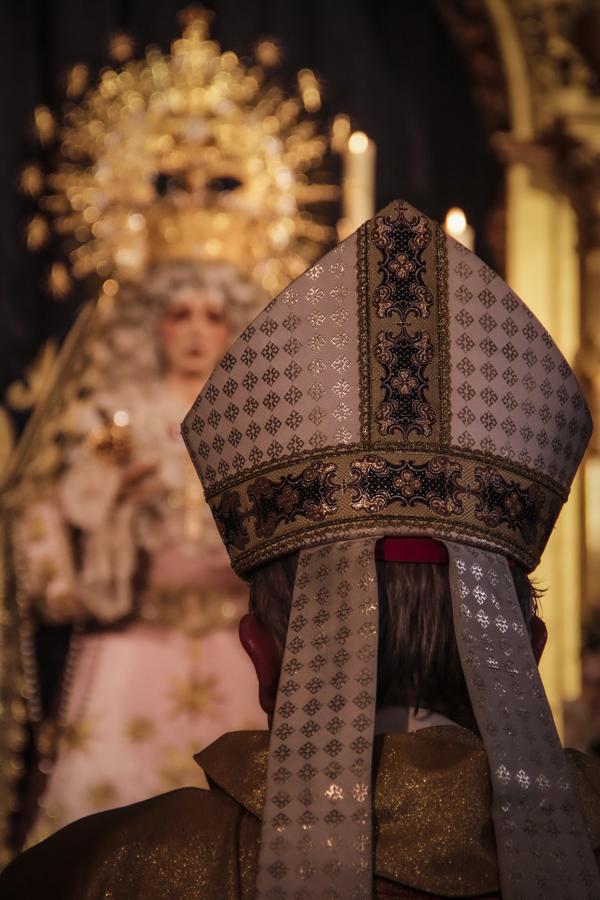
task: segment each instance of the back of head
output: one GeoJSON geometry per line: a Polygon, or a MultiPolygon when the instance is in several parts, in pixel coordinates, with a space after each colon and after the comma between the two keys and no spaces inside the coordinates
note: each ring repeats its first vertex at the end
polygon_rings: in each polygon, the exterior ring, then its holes
{"type": "MultiPolygon", "coordinates": [[[[452,605],[447,564],[416,562],[396,562],[376,559],[379,608],[377,678],[377,707],[407,706],[432,710],[469,727],[474,725],[471,702],[463,672],[455,636],[452,605]]],[[[280,654],[283,657],[299,553],[292,553],[255,568],[251,578],[251,609],[272,634],[280,654]]],[[[513,566],[512,574],[521,609],[531,635],[531,623],[538,606],[538,594],[522,566],[513,566]]]]}

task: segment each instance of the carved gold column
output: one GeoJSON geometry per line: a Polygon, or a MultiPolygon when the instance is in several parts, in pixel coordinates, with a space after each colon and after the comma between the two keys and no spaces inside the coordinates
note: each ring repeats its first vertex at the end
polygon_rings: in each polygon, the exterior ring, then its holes
{"type": "Polygon", "coordinates": [[[584,471],[585,497],[585,551],[583,571],[584,585],[583,621],[595,611],[600,613],[600,109],[596,127],[597,146],[588,141],[586,147],[578,146],[571,152],[572,165],[570,170],[573,200],[579,218],[579,248],[581,287],[582,341],[577,363],[592,410],[595,428],[584,471]]]}
{"type": "MultiPolygon", "coordinates": [[[[580,284],[577,248],[577,220],[569,197],[565,194],[556,170],[556,155],[551,148],[533,141],[519,141],[505,135],[498,145],[507,165],[507,280],[554,337],[570,363],[574,363],[580,347],[580,284]]],[[[580,476],[575,482],[534,578],[545,591],[542,602],[542,612],[551,636],[541,666],[543,680],[557,721],[560,727],[564,702],[579,694],[580,611],[582,591],[583,503],[582,481],[580,476]]]]}
{"type": "MultiPolygon", "coordinates": [[[[506,168],[507,278],[555,338],[568,359],[580,371],[600,423],[600,341],[600,264],[597,208],[590,205],[591,165],[583,160],[600,154],[600,110],[594,88],[598,78],[593,69],[600,60],[581,37],[598,33],[600,18],[597,0],[570,0],[569,5],[556,0],[483,0],[502,63],[510,125],[493,137],[506,168]]],[[[541,607],[551,634],[542,665],[542,676],[560,729],[564,702],[579,695],[581,620],[594,591],[600,601],[600,539],[593,537],[600,532],[600,463],[593,452],[573,488],[535,576],[546,590],[541,607]]]]}

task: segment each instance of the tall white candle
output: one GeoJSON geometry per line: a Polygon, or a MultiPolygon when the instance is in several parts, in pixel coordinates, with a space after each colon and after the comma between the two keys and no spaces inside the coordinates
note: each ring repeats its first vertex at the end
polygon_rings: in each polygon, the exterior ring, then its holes
{"type": "Polygon", "coordinates": [[[343,218],[338,227],[338,233],[342,238],[353,232],[364,222],[371,218],[375,212],[375,184],[376,162],[376,147],[373,141],[363,132],[357,131],[350,135],[344,155],[343,194],[343,218]]]}

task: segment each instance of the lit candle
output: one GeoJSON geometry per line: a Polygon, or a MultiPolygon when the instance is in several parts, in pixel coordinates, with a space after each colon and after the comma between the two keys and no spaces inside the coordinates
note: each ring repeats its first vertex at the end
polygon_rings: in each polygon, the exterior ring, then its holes
{"type": "Polygon", "coordinates": [[[357,131],[349,136],[344,156],[343,197],[343,218],[338,226],[338,235],[342,238],[352,233],[363,223],[374,216],[375,210],[375,180],[376,146],[364,132],[357,131]]]}
{"type": "Polygon", "coordinates": [[[475,242],[475,233],[473,228],[468,223],[464,211],[457,207],[452,207],[447,211],[445,222],[445,229],[449,235],[472,251],[474,250],[475,242]]]}
{"type": "Polygon", "coordinates": [[[333,152],[343,157],[346,151],[351,130],[351,122],[349,117],[344,114],[338,114],[333,121],[331,132],[330,145],[333,152]]]}

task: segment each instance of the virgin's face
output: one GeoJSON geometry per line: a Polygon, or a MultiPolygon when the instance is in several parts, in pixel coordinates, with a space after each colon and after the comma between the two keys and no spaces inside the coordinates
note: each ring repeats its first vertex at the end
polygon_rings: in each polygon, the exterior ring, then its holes
{"type": "Polygon", "coordinates": [[[225,351],[230,335],[230,327],[223,301],[208,290],[186,289],[176,293],[161,316],[159,324],[159,338],[167,370],[175,374],[190,378],[206,378],[212,371],[225,351]]]}

